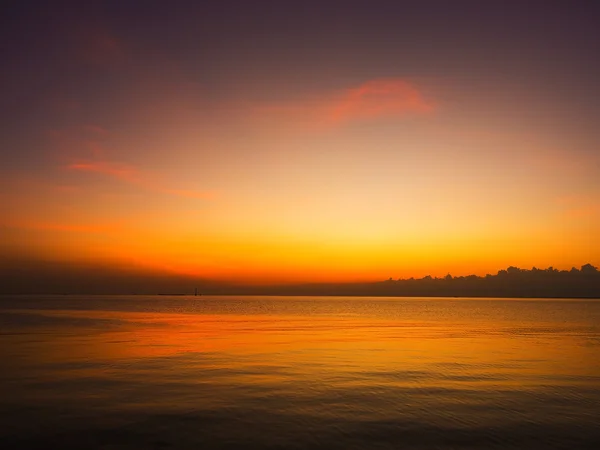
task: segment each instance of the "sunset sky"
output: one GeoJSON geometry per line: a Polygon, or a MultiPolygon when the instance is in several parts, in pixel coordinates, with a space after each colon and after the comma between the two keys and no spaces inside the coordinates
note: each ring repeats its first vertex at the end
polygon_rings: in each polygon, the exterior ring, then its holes
{"type": "Polygon", "coordinates": [[[56,265],[94,271],[100,268],[156,274],[175,274],[225,282],[252,283],[341,282],[413,277],[494,273],[508,266],[569,268],[587,263],[600,265],[600,9],[595,1],[282,1],[122,1],[13,2],[2,17],[0,196],[0,258],[4,264],[39,270],[56,265]]]}

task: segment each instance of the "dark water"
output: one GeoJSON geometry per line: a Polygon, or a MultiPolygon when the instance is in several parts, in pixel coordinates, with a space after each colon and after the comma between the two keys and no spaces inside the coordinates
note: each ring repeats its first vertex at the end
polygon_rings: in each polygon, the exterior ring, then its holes
{"type": "Polygon", "coordinates": [[[600,449],[600,301],[558,300],[217,297],[0,297],[0,448],[125,449],[306,449],[600,449]]]}

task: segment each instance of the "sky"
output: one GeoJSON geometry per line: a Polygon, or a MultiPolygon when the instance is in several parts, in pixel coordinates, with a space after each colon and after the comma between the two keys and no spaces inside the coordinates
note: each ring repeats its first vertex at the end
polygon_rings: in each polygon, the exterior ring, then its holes
{"type": "Polygon", "coordinates": [[[587,263],[600,265],[600,38],[597,27],[600,11],[596,1],[432,1],[170,1],[11,2],[2,17],[0,172],[0,265],[25,271],[31,279],[48,281],[58,270],[81,281],[103,272],[123,275],[188,277],[224,283],[269,284],[312,282],[350,282],[413,277],[495,273],[506,266],[569,268],[587,263]]]}

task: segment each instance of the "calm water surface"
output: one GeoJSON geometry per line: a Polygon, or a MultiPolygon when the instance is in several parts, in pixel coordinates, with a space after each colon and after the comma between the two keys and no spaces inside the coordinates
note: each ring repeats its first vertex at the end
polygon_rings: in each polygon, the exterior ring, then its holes
{"type": "Polygon", "coordinates": [[[430,299],[270,297],[203,297],[0,296],[0,444],[1,448],[130,449],[224,449],[247,448],[284,449],[600,449],[600,300],[430,299]]]}

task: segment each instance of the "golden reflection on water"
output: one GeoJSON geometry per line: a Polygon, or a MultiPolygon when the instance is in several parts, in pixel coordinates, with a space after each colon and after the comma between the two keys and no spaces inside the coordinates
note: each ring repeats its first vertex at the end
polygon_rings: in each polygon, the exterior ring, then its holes
{"type": "Polygon", "coordinates": [[[309,448],[313,449],[382,448],[464,448],[485,449],[500,448],[537,449],[560,448],[597,449],[600,393],[600,303],[591,301],[419,300],[402,299],[212,298],[193,299],[152,297],[118,298],[59,297],[27,298],[22,302],[0,299],[0,359],[7,362],[1,370],[0,437],[12,439],[13,448],[140,448],[309,448]]]}
{"type": "MultiPolygon", "coordinates": [[[[509,321],[448,321],[406,321],[373,317],[278,315],[148,313],[112,311],[38,311],[47,317],[74,320],[72,325],[53,330],[52,339],[34,338],[30,335],[21,336],[21,354],[43,364],[98,363],[75,370],[69,365],[69,377],[116,374],[118,365],[137,364],[146,360],[173,358],[148,376],[156,376],[161,370],[176,371],[180,369],[203,371],[223,367],[240,369],[220,378],[243,383],[260,383],[280,381],[294,377],[317,383],[373,384],[373,375],[386,375],[377,379],[380,384],[404,386],[469,387],[534,386],[551,377],[553,384],[560,384],[563,378],[570,384],[587,382],[585,377],[600,377],[600,361],[592,345],[586,345],[587,336],[576,327],[548,330],[545,323],[535,323],[519,328],[509,321]],[[83,319],[92,321],[93,326],[76,324],[83,319]],[[251,373],[244,372],[247,367],[255,368],[251,373]]],[[[61,370],[52,371],[54,377],[62,377],[61,370]]]]}

